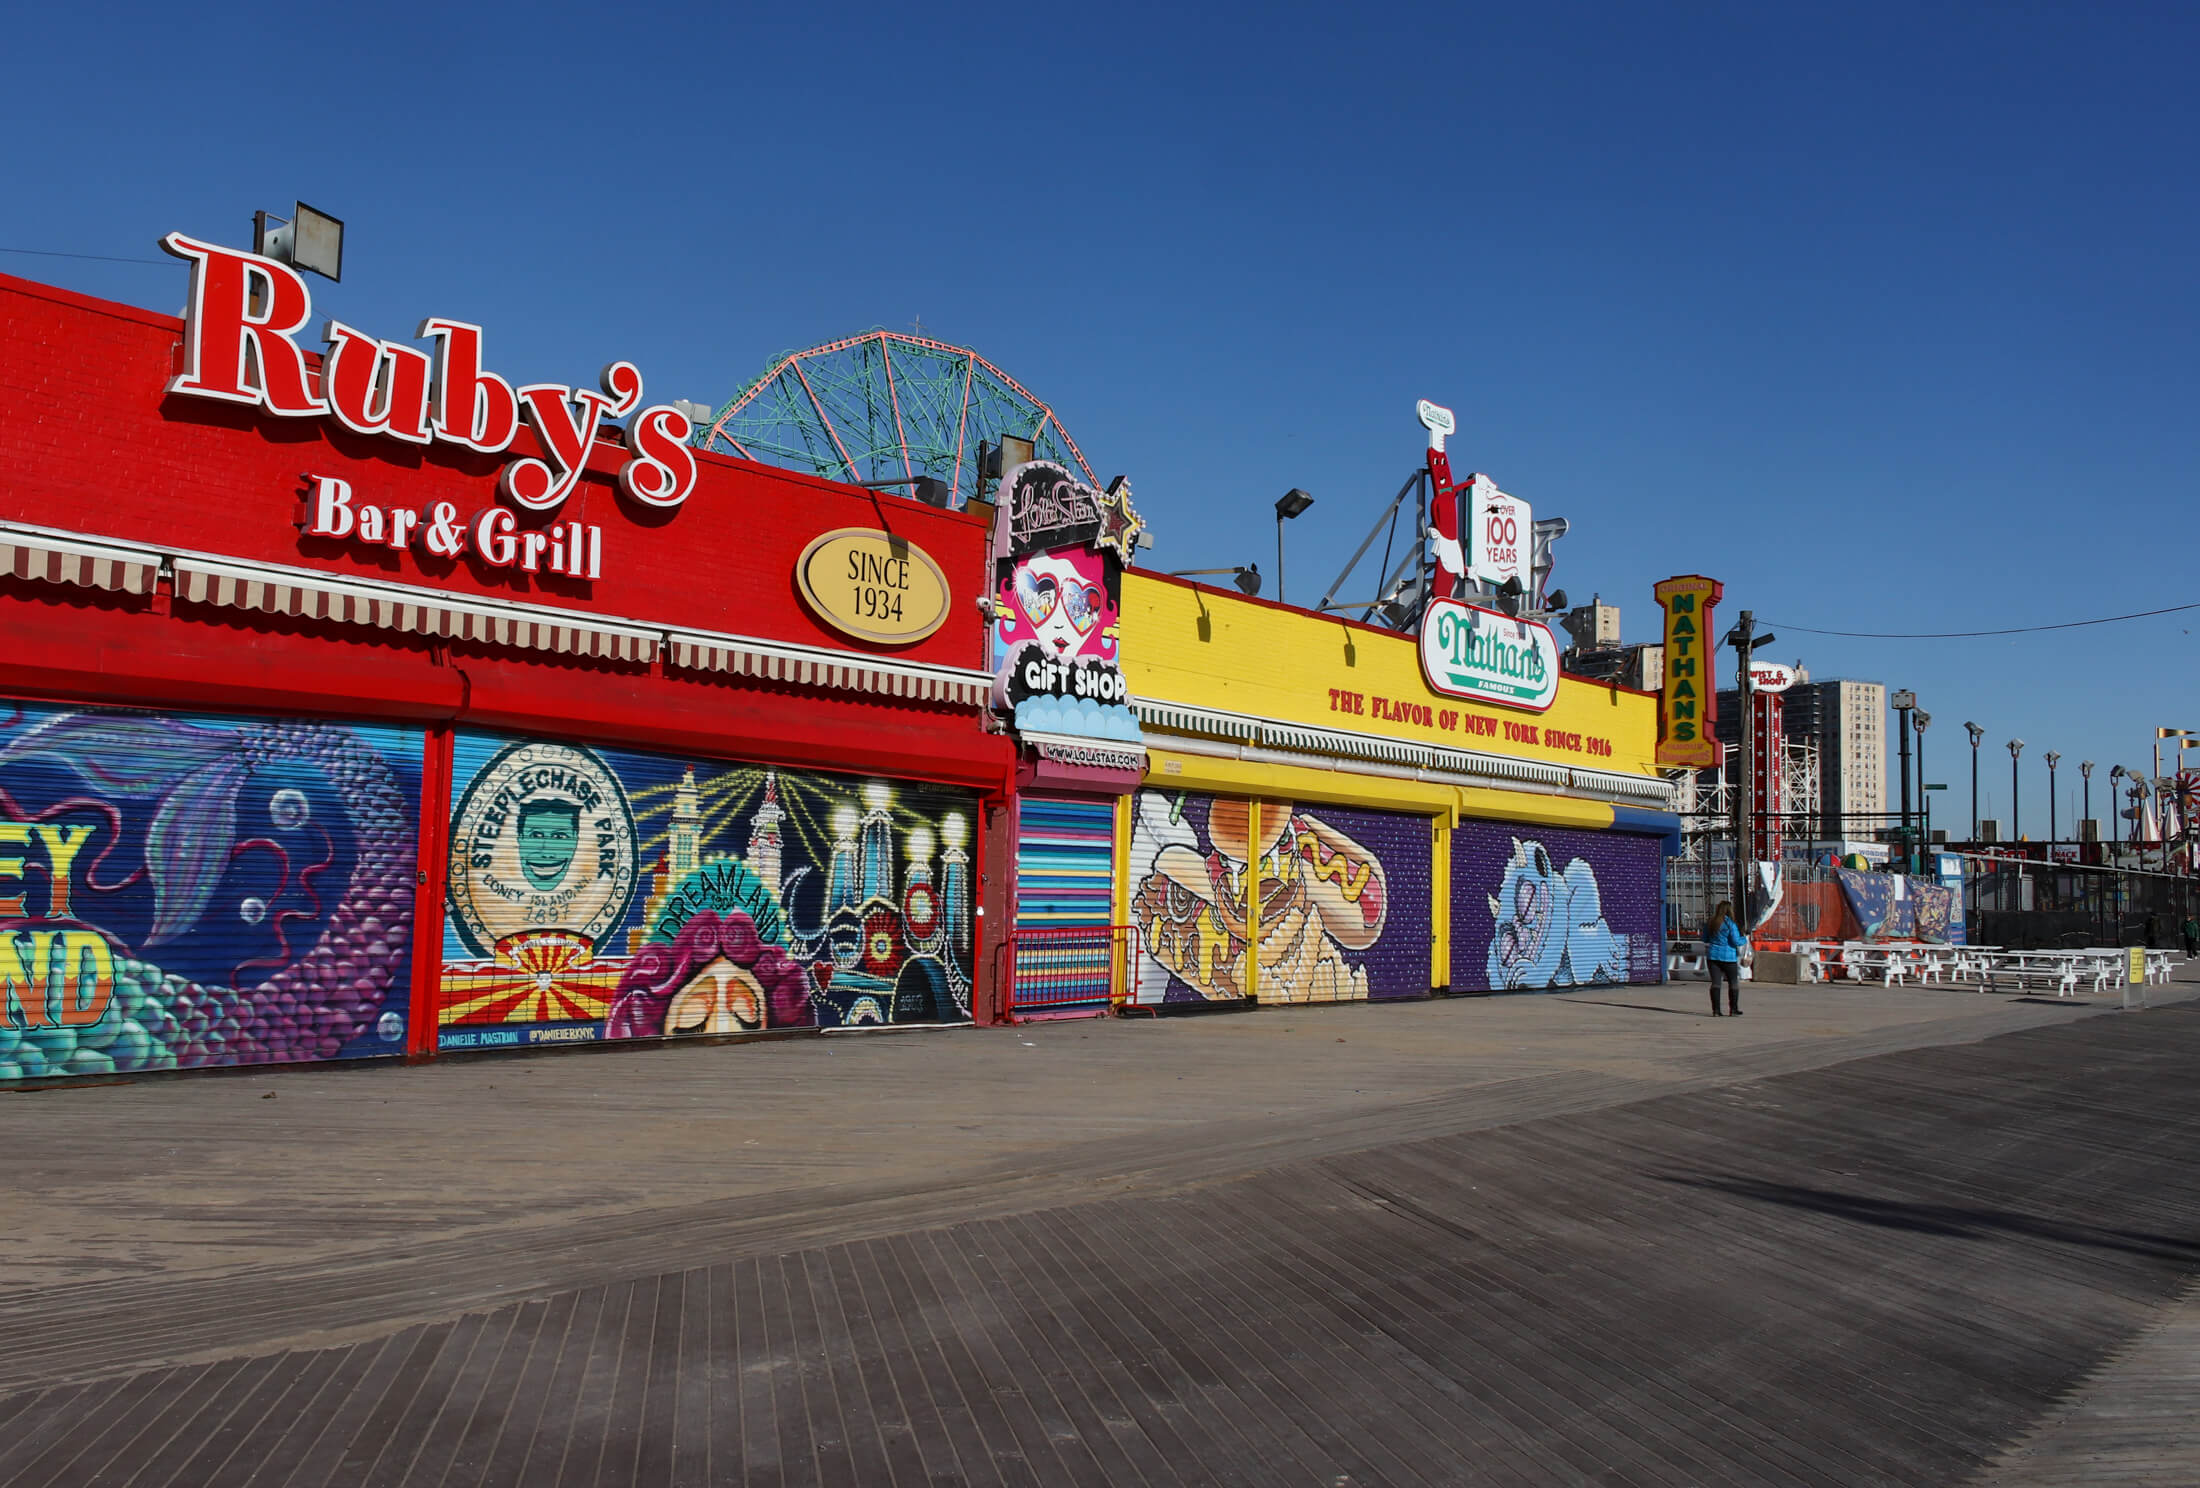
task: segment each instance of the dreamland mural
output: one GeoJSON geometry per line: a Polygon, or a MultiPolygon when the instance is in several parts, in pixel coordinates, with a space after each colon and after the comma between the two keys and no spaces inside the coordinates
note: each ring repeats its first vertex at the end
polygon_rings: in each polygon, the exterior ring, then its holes
{"type": "Polygon", "coordinates": [[[400,1054],[405,1046],[422,738],[418,731],[326,722],[56,708],[0,701],[0,1080],[400,1054]]]}
{"type": "Polygon", "coordinates": [[[1425,817],[1270,801],[1259,802],[1257,828],[1248,801],[1145,789],[1138,794],[1131,853],[1131,915],[1141,935],[1132,999],[1142,1003],[1229,1001],[1247,996],[1247,949],[1257,944],[1259,1002],[1303,1002],[1426,996],[1429,991],[1431,832],[1425,817]],[[1248,871],[1256,873],[1260,910],[1256,932],[1249,914],[1248,871]]]}
{"type": "Polygon", "coordinates": [[[1470,820],[1459,823],[1452,836],[1452,990],[1523,990],[1663,979],[1662,896],[1662,845],[1658,838],[1625,834],[1533,827],[1470,820]]]}
{"type": "Polygon", "coordinates": [[[455,743],[448,901],[439,1018],[442,1049],[741,1032],[783,1027],[954,1021],[969,1017],[973,891],[969,844],[975,797],[950,789],[463,733],[455,743]]]}

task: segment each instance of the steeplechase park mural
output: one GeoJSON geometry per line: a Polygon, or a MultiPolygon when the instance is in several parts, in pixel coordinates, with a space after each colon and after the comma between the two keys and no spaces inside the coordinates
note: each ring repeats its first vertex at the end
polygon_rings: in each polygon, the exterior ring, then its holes
{"type": "Polygon", "coordinates": [[[975,797],[950,789],[461,732],[454,751],[448,904],[439,1002],[440,1048],[449,1049],[758,1031],[772,1028],[956,1021],[970,1017],[975,797]]]}
{"type": "Polygon", "coordinates": [[[1131,917],[1139,932],[1132,998],[1142,1004],[1240,1000],[1285,1003],[1427,996],[1429,992],[1432,832],[1426,817],[1273,801],[1248,801],[1148,789],[1136,797],[1130,865],[1131,917]],[[1248,954],[1258,954],[1257,972],[1248,973],[1248,954]]]}
{"type": "Polygon", "coordinates": [[[94,1076],[150,1070],[397,1055],[405,1050],[422,737],[418,731],[309,721],[62,708],[0,702],[0,1079],[94,1076]]]}
{"type": "Polygon", "coordinates": [[[1452,990],[1528,990],[1663,980],[1662,844],[1654,837],[1467,820],[1457,825],[1452,838],[1451,985],[1452,990]]]}

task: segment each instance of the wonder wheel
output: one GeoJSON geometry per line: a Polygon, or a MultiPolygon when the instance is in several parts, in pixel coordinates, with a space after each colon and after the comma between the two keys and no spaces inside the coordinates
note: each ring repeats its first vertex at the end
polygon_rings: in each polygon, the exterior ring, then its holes
{"type": "Polygon", "coordinates": [[[696,440],[702,448],[852,483],[934,481],[934,499],[958,508],[980,493],[979,444],[998,446],[1004,435],[1032,441],[1037,458],[1056,462],[1095,486],[1100,484],[1052,409],[976,352],[909,334],[876,329],[859,336],[776,356],[761,374],[722,407],[696,440]]]}

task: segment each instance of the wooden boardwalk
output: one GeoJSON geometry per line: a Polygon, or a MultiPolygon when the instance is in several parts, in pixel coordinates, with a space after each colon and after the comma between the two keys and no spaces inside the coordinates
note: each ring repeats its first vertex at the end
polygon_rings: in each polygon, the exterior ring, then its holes
{"type": "Polygon", "coordinates": [[[16,1390],[0,1399],[0,1483],[172,1485],[931,1484],[1557,1484],[1672,1485],[2200,1482],[2190,1431],[2160,1430],[2144,1476],[2043,1476],[2093,1400],[2107,1413],[2200,1384],[2188,1287],[2200,1270],[2200,1005],[2180,1005],[1876,1055],[1712,1081],[1624,1080],[1602,1104],[1528,1080],[1480,1087],[1516,1095],[1530,1119],[1471,1119],[1429,1097],[1353,1108],[1327,1151],[1266,1150],[1257,1124],[1208,1133],[1198,1162],[1134,1185],[1057,1161],[891,1189],[631,1214],[538,1215],[485,1241],[517,1276],[509,1301],[487,1297],[453,1236],[295,1267],[260,1259],[201,1276],[109,1277],[0,1295],[16,1390]],[[193,1358],[188,1339],[285,1339],[193,1358]],[[421,1269],[449,1278],[441,1312],[422,1300],[421,1269]]]}

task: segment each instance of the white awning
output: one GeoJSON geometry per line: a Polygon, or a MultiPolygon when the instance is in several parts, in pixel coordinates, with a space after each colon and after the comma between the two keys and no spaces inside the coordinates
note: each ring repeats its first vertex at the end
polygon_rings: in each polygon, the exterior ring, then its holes
{"type": "Polygon", "coordinates": [[[876,693],[922,701],[944,702],[959,706],[982,706],[989,694],[993,678],[983,671],[851,654],[737,636],[673,630],[666,635],[668,664],[692,670],[716,671],[797,685],[876,693]]]}
{"type": "Polygon", "coordinates": [[[336,577],[320,571],[205,554],[175,553],[0,522],[0,570],[21,577],[150,594],[169,563],[177,601],[567,654],[650,664],[663,650],[670,665],[804,687],[855,691],[974,709],[985,706],[994,679],[982,670],[923,663],[721,633],[675,630],[638,620],[450,592],[374,579],[336,577]]]}
{"type": "Polygon", "coordinates": [[[0,523],[0,572],[21,579],[60,583],[137,594],[152,593],[157,583],[161,555],[151,550],[72,536],[63,536],[0,523]]]}
{"type": "Polygon", "coordinates": [[[364,580],[337,579],[311,571],[237,561],[178,556],[173,562],[178,600],[524,648],[645,663],[654,658],[662,632],[630,622],[609,621],[586,613],[459,596],[407,585],[364,580]]]}

